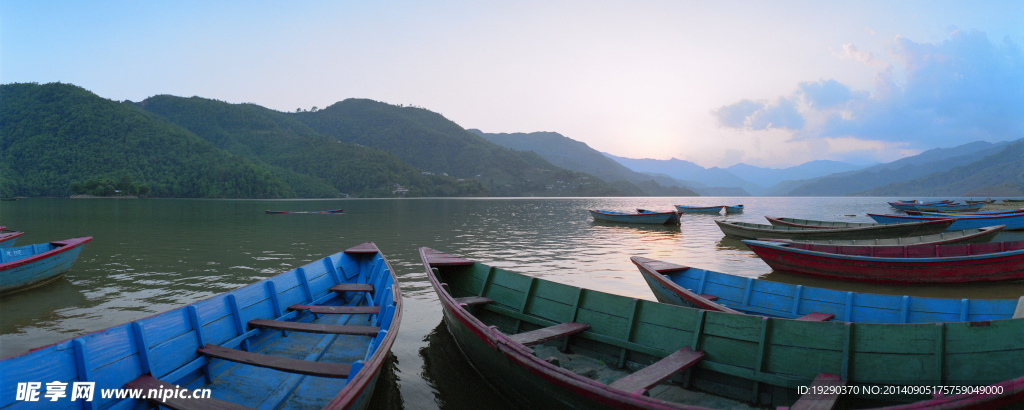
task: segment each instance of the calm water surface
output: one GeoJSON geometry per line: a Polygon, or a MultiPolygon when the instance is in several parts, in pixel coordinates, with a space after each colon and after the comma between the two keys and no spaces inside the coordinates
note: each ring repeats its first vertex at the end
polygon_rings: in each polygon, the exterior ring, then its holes
{"type": "MultiPolygon", "coordinates": [[[[739,241],[723,237],[713,219],[767,223],[762,216],[787,216],[813,219],[872,222],[864,213],[892,213],[884,198],[574,198],[339,200],[202,200],[28,199],[0,203],[0,225],[26,232],[17,244],[24,245],[83,236],[94,236],[66,277],[54,283],[0,299],[0,358],[179,307],[277,274],[366,241],[375,242],[397,271],[406,303],[392,365],[375,394],[375,408],[503,408],[503,401],[468,366],[442,323],[440,307],[426,277],[416,249],[425,246],[549,280],[639,298],[656,300],[628,257],[637,255],[744,276],[846,290],[956,298],[1016,298],[1024,294],[1024,282],[947,286],[866,285],[817,280],[773,271],[739,241]],[[674,204],[711,205],[744,203],[747,212],[730,216],[683,215],[681,227],[615,225],[593,222],[586,209],[630,210],[637,207],[668,211],[674,204]],[[306,211],[345,208],[344,215],[303,214],[265,215],[264,209],[306,211]]],[[[995,240],[1024,240],[1024,233],[1002,233],[995,240]]]]}

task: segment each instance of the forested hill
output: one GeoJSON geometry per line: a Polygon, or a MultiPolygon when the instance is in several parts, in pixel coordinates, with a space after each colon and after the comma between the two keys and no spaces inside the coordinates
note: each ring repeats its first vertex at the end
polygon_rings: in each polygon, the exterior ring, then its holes
{"type": "Polygon", "coordinates": [[[936,196],[1024,196],[1024,138],[1006,146],[996,153],[984,157],[970,164],[954,167],[942,172],[937,172],[922,178],[883,186],[864,193],[866,195],[878,196],[901,195],[936,196]]]}
{"type": "Polygon", "coordinates": [[[389,152],[420,169],[437,174],[443,173],[462,178],[475,178],[486,184],[492,196],[515,196],[526,195],[549,196],[591,196],[622,195],[626,193],[607,184],[601,180],[584,173],[567,170],[554,165],[532,152],[521,152],[498,146],[470,132],[439,114],[421,108],[397,106],[364,99],[347,99],[322,110],[289,114],[318,132],[340,140],[389,152]]]}
{"type": "Polygon", "coordinates": [[[144,109],[196,134],[228,152],[248,158],[265,167],[286,181],[303,197],[336,196],[338,191],[352,195],[377,197],[393,196],[399,186],[410,191],[405,196],[473,196],[486,195],[487,191],[483,184],[475,180],[424,174],[395,156],[383,151],[342,142],[318,133],[289,115],[252,104],[232,104],[198,97],[186,98],[163,95],[149,98],[139,104],[144,109]],[[334,195],[325,195],[329,190],[334,195]]]}
{"type": "Polygon", "coordinates": [[[150,196],[177,197],[278,198],[294,196],[294,192],[284,180],[246,158],[228,153],[187,131],[159,120],[130,102],[117,102],[102,98],[80,87],[66,84],[0,84],[0,196],[67,196],[72,183],[101,178],[118,179],[125,176],[148,188],[150,196]]]}

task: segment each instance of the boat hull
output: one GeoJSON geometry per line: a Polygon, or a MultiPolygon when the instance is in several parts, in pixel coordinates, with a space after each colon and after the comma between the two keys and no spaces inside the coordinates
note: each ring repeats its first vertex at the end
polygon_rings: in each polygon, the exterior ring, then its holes
{"type": "Polygon", "coordinates": [[[945,231],[928,235],[894,238],[847,240],[838,239],[828,240],[788,240],[792,242],[812,244],[853,246],[892,246],[925,245],[988,243],[1004,229],[1003,225],[958,231],[945,231]]]}
{"type": "Polygon", "coordinates": [[[904,237],[929,234],[944,230],[954,221],[948,220],[927,221],[917,224],[893,224],[848,228],[821,229],[815,228],[783,227],[768,225],[715,220],[725,235],[741,239],[758,239],[762,238],[799,240],[804,239],[870,239],[904,237]]]}
{"type": "Polygon", "coordinates": [[[686,214],[710,214],[719,215],[724,207],[721,205],[717,206],[703,207],[695,207],[679,205],[675,205],[676,210],[681,213],[686,214]]]}
{"type": "Polygon", "coordinates": [[[20,247],[0,248],[4,261],[34,252],[33,248],[45,247],[50,250],[8,262],[0,263],[0,295],[24,290],[45,284],[60,278],[70,269],[83,249],[85,244],[92,240],[91,236],[60,241],[45,244],[29,245],[20,247]]]}
{"type": "MultiPolygon", "coordinates": [[[[845,280],[886,283],[959,283],[1001,281],[1024,279],[1024,242],[1019,242],[1006,252],[955,257],[896,257],[896,252],[878,253],[874,254],[894,256],[865,256],[831,253],[791,248],[785,243],[743,240],[743,242],[774,270],[845,280]]],[[[971,246],[997,245],[1001,243],[972,245],[943,245],[949,247],[965,248],[971,246]]],[[[936,249],[931,246],[921,246],[921,250],[936,249]]],[[[893,247],[910,249],[914,247],[893,247]]]]}
{"type": "Polygon", "coordinates": [[[979,228],[987,226],[1002,225],[1006,226],[1005,230],[1024,230],[1024,214],[1017,213],[1011,214],[984,215],[974,216],[961,216],[953,215],[931,216],[891,215],[873,214],[866,214],[877,222],[884,223],[903,223],[912,222],[931,221],[943,219],[956,219],[946,230],[961,230],[979,228]]]}
{"type": "Polygon", "coordinates": [[[621,213],[593,210],[589,210],[595,221],[637,224],[645,224],[668,225],[679,223],[678,214],[671,212],[654,212],[632,213],[621,213]]]}
{"type": "MultiPolygon", "coordinates": [[[[394,272],[373,243],[367,243],[244,287],[150,317],[41,348],[0,361],[4,376],[0,391],[0,408],[31,407],[34,403],[15,400],[15,382],[95,381],[95,390],[124,388],[149,377],[186,389],[211,389],[214,403],[191,403],[205,407],[219,407],[223,402],[250,407],[287,408],[366,408],[396,335],[401,318],[401,296],[394,272]],[[345,310],[310,314],[308,308],[345,310]],[[236,359],[220,360],[224,351],[236,359]],[[239,355],[250,357],[255,352],[258,359],[238,359],[239,355]]],[[[91,403],[96,408],[142,408],[146,404],[137,399],[100,397],[98,392],[91,403]]]]}
{"type": "Polygon", "coordinates": [[[640,257],[632,259],[660,302],[713,310],[731,309],[742,313],[794,319],[816,313],[832,314],[837,321],[873,323],[926,323],[1000,320],[1013,318],[1018,299],[993,300],[946,299],[847,292],[767,281],[677,265],[640,257]],[[711,296],[716,300],[710,301],[704,296],[711,296]]]}
{"type": "Polygon", "coordinates": [[[17,241],[19,237],[23,235],[23,232],[0,232],[0,248],[8,248],[14,246],[17,241]]]}

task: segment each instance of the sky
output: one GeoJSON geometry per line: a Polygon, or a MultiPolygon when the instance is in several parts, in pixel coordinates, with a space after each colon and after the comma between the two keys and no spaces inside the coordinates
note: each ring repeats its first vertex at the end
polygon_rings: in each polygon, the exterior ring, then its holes
{"type": "Polygon", "coordinates": [[[1024,1],[615,1],[379,1],[104,1],[100,2],[0,0],[0,83],[71,83],[107,99],[139,101],[155,95],[197,96],[235,103],[253,103],[281,111],[320,109],[347,98],[366,98],[393,104],[413,105],[437,112],[462,126],[492,133],[555,131],[600,151],[631,158],[684,159],[706,167],[744,164],[780,168],[823,159],[862,164],[887,162],[930,149],[977,141],[999,142],[1024,138],[1024,1]]]}

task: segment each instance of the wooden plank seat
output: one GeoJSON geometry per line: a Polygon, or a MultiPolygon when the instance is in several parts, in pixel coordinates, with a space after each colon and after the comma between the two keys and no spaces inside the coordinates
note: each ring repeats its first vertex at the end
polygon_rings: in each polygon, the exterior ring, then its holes
{"type": "MultiPolygon", "coordinates": [[[[170,397],[165,400],[161,397],[149,397],[149,401],[153,404],[173,409],[184,410],[201,410],[205,409],[224,410],[237,410],[250,409],[252,408],[221,400],[212,398],[182,398],[170,397]]],[[[176,386],[161,380],[155,378],[149,374],[144,374],[138,378],[127,383],[123,386],[128,389],[153,390],[179,390],[176,386]]]]}
{"type": "Polygon", "coordinates": [[[328,290],[335,292],[373,292],[374,288],[372,284],[349,283],[346,283],[333,286],[328,290]]]}
{"type": "Polygon", "coordinates": [[[699,362],[705,355],[703,351],[694,351],[688,347],[683,348],[640,370],[610,384],[609,387],[638,394],[644,394],[650,389],[667,379],[699,362]]]}
{"type": "Polygon", "coordinates": [[[381,310],[380,306],[329,306],[309,305],[295,304],[287,308],[290,310],[305,310],[317,314],[378,314],[381,310]]]}
{"type": "Polygon", "coordinates": [[[796,320],[805,321],[826,321],[830,320],[834,318],[833,314],[822,313],[818,312],[814,312],[809,314],[796,318],[796,320]]]}
{"type": "Polygon", "coordinates": [[[1016,319],[1019,318],[1024,318],[1024,296],[1021,296],[1018,301],[1018,304],[1016,305],[1015,312],[1012,318],[1016,319]]]}
{"type": "Polygon", "coordinates": [[[347,378],[351,369],[351,364],[326,363],[281,357],[248,352],[215,345],[207,344],[201,348],[197,349],[197,353],[220,359],[293,373],[332,378],[347,378]]]}
{"type": "MultiPolygon", "coordinates": [[[[801,396],[793,406],[788,408],[792,410],[829,410],[833,408],[839,398],[840,394],[819,394],[809,393],[801,396]]],[[[847,383],[838,376],[824,373],[817,374],[811,386],[845,386],[847,383]]],[[[812,392],[818,391],[822,391],[822,389],[811,389],[812,392]]]]}
{"type": "Polygon", "coordinates": [[[715,301],[719,299],[719,297],[714,295],[703,294],[699,294],[699,296],[709,301],[715,301]]]}
{"type": "Polygon", "coordinates": [[[299,322],[283,321],[264,319],[255,319],[248,322],[249,326],[257,328],[313,333],[330,334],[361,335],[374,336],[379,332],[380,328],[375,326],[360,326],[317,324],[299,322]]]}
{"type": "Polygon", "coordinates": [[[508,336],[512,340],[526,346],[538,344],[575,334],[589,329],[590,324],[569,322],[517,334],[508,336]]]}
{"type": "Polygon", "coordinates": [[[455,302],[462,306],[467,306],[487,304],[495,302],[491,299],[486,297],[480,296],[469,296],[471,297],[454,298],[455,302]]]}

